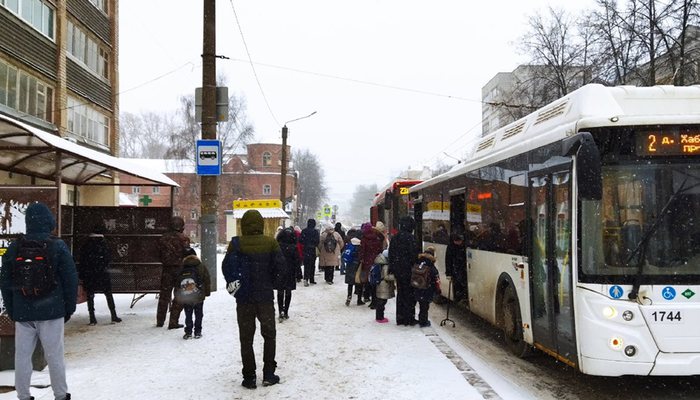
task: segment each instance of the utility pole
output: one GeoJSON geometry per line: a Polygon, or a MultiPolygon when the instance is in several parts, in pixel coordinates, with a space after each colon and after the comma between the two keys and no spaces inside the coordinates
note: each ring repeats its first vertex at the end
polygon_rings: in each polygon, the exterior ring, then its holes
{"type": "Polygon", "coordinates": [[[288,129],[286,123],[282,128],[282,139],[281,162],[281,170],[280,193],[280,199],[282,203],[282,208],[286,211],[286,206],[285,202],[286,196],[286,184],[287,162],[287,155],[286,146],[288,134],[288,129]]]}
{"type": "MultiPolygon", "coordinates": [[[[216,92],[216,29],[215,0],[204,0],[203,16],[202,91],[202,139],[217,139],[216,92]]],[[[200,222],[200,230],[202,241],[201,253],[203,263],[207,266],[211,279],[212,290],[216,290],[217,284],[217,273],[216,246],[218,242],[217,214],[218,210],[218,183],[217,176],[200,176],[201,209],[200,222]]]]}

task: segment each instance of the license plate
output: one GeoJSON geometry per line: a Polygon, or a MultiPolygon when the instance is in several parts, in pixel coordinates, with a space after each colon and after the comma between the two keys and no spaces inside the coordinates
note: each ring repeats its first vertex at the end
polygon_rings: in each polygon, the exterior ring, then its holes
{"type": "Polygon", "coordinates": [[[671,310],[669,311],[655,311],[650,313],[651,321],[658,323],[683,323],[683,314],[679,311],[675,311],[671,310]]]}

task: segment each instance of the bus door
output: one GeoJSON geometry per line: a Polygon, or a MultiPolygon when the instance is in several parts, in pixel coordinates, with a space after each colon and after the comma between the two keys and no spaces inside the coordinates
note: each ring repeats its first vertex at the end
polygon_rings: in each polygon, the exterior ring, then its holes
{"type": "Polygon", "coordinates": [[[531,238],[530,277],[531,288],[533,340],[536,347],[572,362],[576,360],[572,290],[571,251],[571,174],[569,166],[529,174],[531,238]]]}
{"type": "MultiPolygon", "coordinates": [[[[450,191],[450,235],[461,234],[464,238],[465,232],[466,208],[466,190],[464,188],[450,191]]],[[[457,301],[469,298],[467,293],[468,283],[468,276],[465,262],[464,268],[459,271],[454,271],[453,279],[459,282],[451,282],[456,286],[452,288],[451,299],[457,301]],[[459,298],[454,294],[459,293],[459,298]]],[[[452,240],[450,236],[448,243],[451,244],[452,240]]],[[[463,258],[466,260],[466,253],[463,258]]]]}

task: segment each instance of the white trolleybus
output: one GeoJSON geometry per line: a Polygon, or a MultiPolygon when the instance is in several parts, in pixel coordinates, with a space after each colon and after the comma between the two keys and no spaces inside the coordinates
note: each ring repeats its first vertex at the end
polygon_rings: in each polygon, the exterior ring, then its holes
{"type": "Polygon", "coordinates": [[[466,163],[410,189],[419,240],[436,247],[440,272],[444,278],[446,240],[436,238],[447,226],[450,233],[464,233],[466,245],[466,292],[462,300],[473,313],[502,328],[510,351],[522,357],[534,346],[587,374],[609,376],[632,375],[700,375],[700,87],[607,87],[589,84],[535,112],[480,139],[466,163]]]}

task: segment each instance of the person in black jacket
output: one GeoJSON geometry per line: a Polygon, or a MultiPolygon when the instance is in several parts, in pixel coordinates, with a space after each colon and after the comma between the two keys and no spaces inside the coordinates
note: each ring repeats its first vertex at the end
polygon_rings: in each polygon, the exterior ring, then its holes
{"type": "Polygon", "coordinates": [[[288,313],[292,296],[292,291],[296,289],[296,272],[301,264],[301,260],[298,252],[296,235],[292,227],[288,227],[279,232],[277,239],[286,262],[284,267],[278,274],[275,284],[275,288],[277,291],[277,295],[279,318],[279,323],[289,318],[288,313]]]}
{"type": "Polygon", "coordinates": [[[446,249],[445,262],[445,274],[450,280],[453,287],[453,298],[456,303],[466,299],[467,293],[466,251],[466,247],[464,237],[461,233],[453,233],[450,237],[449,243],[446,249]]]}
{"type": "Polygon", "coordinates": [[[280,377],[275,375],[276,365],[275,357],[276,351],[276,338],[274,296],[274,280],[285,267],[285,259],[276,240],[263,234],[264,222],[261,213],[256,210],[247,210],[241,220],[242,236],[232,238],[222,265],[222,271],[227,283],[227,289],[236,299],[236,306],[242,364],[243,386],[250,389],[256,389],[256,366],[253,342],[256,329],[256,317],[260,324],[260,330],[264,339],[263,352],[263,387],[280,383],[280,377]],[[235,271],[245,271],[247,280],[241,283],[235,271]]]}
{"type": "MultiPolygon", "coordinates": [[[[344,244],[343,248],[340,249],[341,255],[345,248],[345,244],[350,240],[346,238],[346,234],[342,227],[342,224],[339,222],[337,222],[334,227],[334,230],[340,235],[342,240],[344,244]]],[[[335,269],[340,271],[340,275],[344,275],[345,271],[345,264],[341,256],[340,261],[340,265],[335,269]]]]}
{"type": "Polygon", "coordinates": [[[89,325],[96,325],[97,321],[95,315],[94,300],[96,292],[102,292],[105,296],[111,316],[111,321],[117,323],[122,321],[117,315],[114,301],[112,293],[112,288],[110,276],[107,269],[111,261],[111,253],[104,236],[105,230],[102,225],[98,225],[93,228],[91,233],[86,241],[81,248],[79,254],[79,276],[87,293],[87,302],[90,322],[89,325]]]}
{"type": "Polygon", "coordinates": [[[303,247],[304,282],[304,286],[309,286],[309,284],[316,284],[314,277],[315,264],[316,260],[316,249],[320,242],[320,235],[319,231],[315,229],[316,225],[316,221],[310,218],[307,222],[307,227],[302,230],[300,238],[300,241],[303,247]]]}
{"type": "Polygon", "coordinates": [[[392,237],[389,249],[389,267],[390,273],[395,275],[397,286],[396,315],[396,324],[409,326],[414,325],[418,322],[415,317],[415,311],[416,301],[413,290],[410,283],[411,273],[411,268],[415,264],[419,252],[419,248],[416,240],[412,232],[415,227],[415,222],[412,217],[407,216],[401,218],[399,222],[399,233],[392,237]]]}

